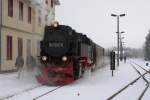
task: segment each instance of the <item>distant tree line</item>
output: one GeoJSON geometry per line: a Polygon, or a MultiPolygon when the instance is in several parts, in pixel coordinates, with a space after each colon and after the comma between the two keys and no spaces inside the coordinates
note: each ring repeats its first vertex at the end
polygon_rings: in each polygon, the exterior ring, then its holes
{"type": "Polygon", "coordinates": [[[144,54],[145,60],[146,60],[150,61],[150,31],[149,29],[148,35],[146,37],[144,48],[144,54]]]}
{"type": "Polygon", "coordinates": [[[144,58],[144,53],[142,48],[133,48],[127,47],[126,49],[125,47],[125,51],[124,55],[128,56],[126,57],[135,58],[144,58]]]}
{"type": "MultiPolygon", "coordinates": [[[[128,57],[129,58],[144,58],[144,53],[143,50],[144,52],[143,48],[134,48],[128,47],[124,47],[124,56],[128,57]]],[[[112,50],[117,51],[117,48],[116,47],[113,47],[109,49],[112,50]]]]}

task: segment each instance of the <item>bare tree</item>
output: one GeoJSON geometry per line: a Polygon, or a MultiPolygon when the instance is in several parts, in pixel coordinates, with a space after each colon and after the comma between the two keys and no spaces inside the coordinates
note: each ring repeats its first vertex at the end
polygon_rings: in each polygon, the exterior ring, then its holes
{"type": "Polygon", "coordinates": [[[146,35],[145,47],[144,48],[145,60],[150,60],[150,29],[147,36],[146,35]]]}

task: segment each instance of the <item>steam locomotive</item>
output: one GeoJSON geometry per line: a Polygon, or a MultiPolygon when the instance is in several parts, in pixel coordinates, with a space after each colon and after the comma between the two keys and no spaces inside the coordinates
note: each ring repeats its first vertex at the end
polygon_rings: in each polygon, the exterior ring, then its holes
{"type": "Polygon", "coordinates": [[[103,66],[104,62],[104,58],[105,54],[104,48],[103,48],[96,44],[89,38],[85,35],[77,32],[69,26],[63,25],[59,25],[58,23],[54,23],[53,25],[45,27],[44,37],[40,45],[41,50],[40,55],[40,63],[39,68],[40,70],[40,74],[36,77],[38,81],[42,84],[51,84],[49,85],[56,84],[67,84],[71,83],[76,80],[83,76],[83,75],[85,71],[91,69],[89,70],[94,71],[98,67],[103,66]]]}

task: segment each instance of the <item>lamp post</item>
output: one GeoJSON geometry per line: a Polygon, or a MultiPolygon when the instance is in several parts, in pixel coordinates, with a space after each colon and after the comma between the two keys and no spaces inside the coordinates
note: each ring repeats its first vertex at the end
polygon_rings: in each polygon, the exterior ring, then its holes
{"type": "Polygon", "coordinates": [[[117,17],[117,66],[119,66],[119,35],[120,37],[119,32],[119,18],[125,16],[125,14],[115,15],[117,14],[111,14],[111,16],[116,17],[117,17]]]}

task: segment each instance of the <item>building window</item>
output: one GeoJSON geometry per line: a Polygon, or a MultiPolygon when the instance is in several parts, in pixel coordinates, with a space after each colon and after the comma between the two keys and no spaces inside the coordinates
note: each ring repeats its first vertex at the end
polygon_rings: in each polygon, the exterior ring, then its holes
{"type": "Polygon", "coordinates": [[[41,49],[40,48],[40,41],[37,41],[37,56],[40,56],[41,49]]]}
{"type": "Polygon", "coordinates": [[[9,17],[13,17],[13,0],[8,0],[8,15],[9,17]]]}
{"type": "Polygon", "coordinates": [[[31,40],[29,38],[27,41],[27,54],[28,56],[31,55],[31,40]]]}
{"type": "Polygon", "coordinates": [[[31,7],[28,7],[28,22],[31,23],[31,17],[32,19],[31,11],[31,7]]]}
{"type": "Polygon", "coordinates": [[[51,8],[55,7],[54,6],[54,0],[51,0],[51,8]]]}
{"type": "Polygon", "coordinates": [[[41,11],[39,9],[38,14],[38,23],[40,27],[41,25],[41,11]]]}
{"type": "Polygon", "coordinates": [[[45,0],[45,3],[48,4],[48,0],[45,0]]]}
{"type": "Polygon", "coordinates": [[[22,38],[18,38],[18,55],[21,56],[22,56],[23,48],[23,42],[22,38]]]}
{"type": "Polygon", "coordinates": [[[19,1],[19,20],[23,20],[23,2],[19,1]]]}
{"type": "Polygon", "coordinates": [[[7,60],[12,60],[12,36],[7,36],[7,60]]]}
{"type": "Polygon", "coordinates": [[[45,21],[47,24],[48,19],[48,15],[45,15],[45,21]]]}

